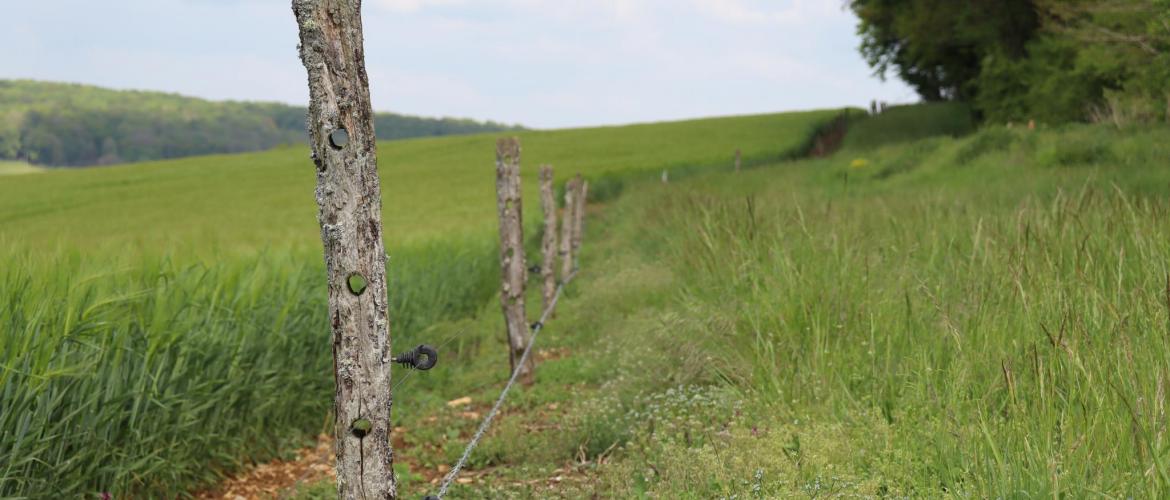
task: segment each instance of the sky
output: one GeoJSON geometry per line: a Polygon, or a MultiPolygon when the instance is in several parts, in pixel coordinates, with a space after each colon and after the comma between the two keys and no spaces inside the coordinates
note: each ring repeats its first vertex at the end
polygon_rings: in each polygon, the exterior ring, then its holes
{"type": "MultiPolygon", "coordinates": [[[[374,109],[418,115],[468,117],[543,128],[555,128],[836,107],[867,106],[872,98],[892,102],[915,102],[914,91],[894,78],[882,83],[857,53],[856,18],[837,0],[363,0],[363,22],[367,63],[374,109]]],[[[263,100],[305,105],[308,96],[305,71],[296,54],[298,35],[289,0],[7,0],[0,35],[0,77],[86,83],[121,89],[157,90],[218,100],[263,100]]]]}

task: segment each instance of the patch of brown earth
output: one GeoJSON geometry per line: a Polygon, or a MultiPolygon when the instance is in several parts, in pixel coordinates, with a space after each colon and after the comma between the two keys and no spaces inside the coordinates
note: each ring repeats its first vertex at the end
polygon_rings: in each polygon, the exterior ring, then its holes
{"type": "Polygon", "coordinates": [[[199,493],[195,497],[202,500],[252,500],[282,498],[292,489],[297,486],[335,477],[333,437],[321,434],[315,447],[302,449],[297,454],[297,458],[292,460],[277,460],[252,467],[220,484],[216,490],[199,493]]]}

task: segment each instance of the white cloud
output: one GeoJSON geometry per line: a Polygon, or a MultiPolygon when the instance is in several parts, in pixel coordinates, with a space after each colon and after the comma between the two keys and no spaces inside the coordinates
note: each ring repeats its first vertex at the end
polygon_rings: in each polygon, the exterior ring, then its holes
{"type": "MultiPolygon", "coordinates": [[[[858,54],[853,15],[841,9],[841,0],[365,0],[364,23],[367,65],[376,108],[422,115],[451,115],[520,123],[536,127],[561,127],[864,104],[873,98],[901,102],[914,96],[901,82],[879,83],[858,54]]],[[[56,0],[52,2],[16,2],[9,11],[10,26],[0,32],[0,45],[27,48],[8,55],[0,77],[16,76],[178,92],[217,99],[273,99],[303,105],[306,98],[305,75],[296,54],[296,26],[286,0],[122,0],[110,4],[83,0],[56,0]]]]}
{"type": "Polygon", "coordinates": [[[399,12],[416,12],[433,7],[445,7],[461,5],[467,2],[464,0],[375,0],[374,4],[379,7],[392,11],[399,12]]]}
{"type": "Polygon", "coordinates": [[[691,0],[692,5],[701,13],[713,16],[723,21],[736,24],[767,24],[792,25],[814,23],[834,18],[848,17],[837,0],[790,0],[782,2],[741,0],[691,0]]]}

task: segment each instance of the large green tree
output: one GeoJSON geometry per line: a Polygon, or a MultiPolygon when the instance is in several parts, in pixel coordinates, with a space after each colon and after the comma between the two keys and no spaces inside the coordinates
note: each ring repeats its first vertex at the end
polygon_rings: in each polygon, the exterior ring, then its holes
{"type": "Polygon", "coordinates": [[[1170,114],[1170,0],[849,0],[849,5],[860,18],[861,51],[880,76],[893,73],[915,87],[924,100],[964,100],[972,103],[984,118],[995,121],[1035,120],[1054,122],[1093,120],[1123,124],[1165,120],[1170,114]]]}
{"type": "Polygon", "coordinates": [[[915,88],[924,101],[971,100],[978,90],[974,83],[979,74],[982,60],[990,53],[1006,54],[1012,57],[1024,57],[1026,45],[1039,28],[1039,19],[1033,1],[1025,0],[849,0],[849,6],[860,19],[859,32],[862,39],[861,51],[879,76],[894,73],[915,88]]]}

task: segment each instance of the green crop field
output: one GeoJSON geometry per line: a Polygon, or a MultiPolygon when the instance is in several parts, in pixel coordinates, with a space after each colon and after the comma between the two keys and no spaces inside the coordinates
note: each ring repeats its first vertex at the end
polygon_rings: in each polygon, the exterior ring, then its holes
{"type": "MultiPolygon", "coordinates": [[[[119,253],[138,250],[228,251],[318,244],[319,240],[313,191],[316,175],[306,147],[260,153],[203,157],[82,170],[55,171],[43,176],[7,178],[0,184],[0,240],[27,243],[39,248],[116,248],[119,253]]],[[[735,148],[741,148],[746,159],[778,157],[796,150],[808,141],[814,127],[838,112],[818,111],[560,131],[521,132],[526,199],[535,200],[537,165],[553,164],[559,181],[579,172],[592,178],[607,173],[731,165],[735,148]]],[[[480,236],[494,230],[494,142],[498,134],[384,142],[379,147],[387,244],[391,247],[466,234],[480,236]]],[[[538,205],[532,202],[525,216],[531,221],[538,219],[538,205]]]]}
{"type": "MultiPolygon", "coordinates": [[[[1089,496],[1159,498],[1170,493],[1166,412],[1170,320],[1170,127],[974,128],[965,107],[937,105],[894,109],[878,117],[852,119],[844,149],[825,159],[787,160],[833,112],[523,134],[528,218],[535,223],[534,165],[553,162],[561,180],[579,170],[600,186],[587,223],[582,272],[538,342],[536,384],[517,388],[451,493],[451,498],[688,498],[1089,496]],[[743,147],[749,168],[732,173],[729,151],[743,147]],[[656,180],[664,167],[675,173],[667,185],[656,180]]],[[[303,150],[269,152],[0,179],[6,266],[0,269],[0,405],[0,495],[76,498],[104,491],[141,496],[187,495],[254,461],[283,456],[330,428],[331,369],[310,165],[303,150]]],[[[394,393],[396,467],[406,499],[434,493],[434,482],[458,456],[508,374],[498,305],[491,136],[397,142],[381,149],[391,279],[392,334],[399,351],[423,341],[441,346],[441,364],[431,372],[400,377],[394,393]]],[[[281,493],[300,498],[330,498],[333,484],[316,480],[281,493]]]]}
{"type": "MultiPolygon", "coordinates": [[[[246,463],[289,453],[325,426],[332,390],[323,269],[313,193],[314,169],[305,148],[289,148],[263,153],[207,157],[0,178],[0,365],[0,496],[77,497],[105,491],[142,496],[174,496],[210,484],[246,463]]],[[[384,143],[380,151],[394,339],[402,347],[432,337],[433,329],[477,315],[493,299],[499,273],[495,247],[494,134],[384,143]]],[[[750,163],[794,155],[807,145],[815,129],[839,112],[819,111],[522,134],[529,225],[539,217],[535,178],[538,163],[553,163],[560,181],[577,172],[596,180],[598,200],[616,194],[624,179],[642,172],[730,169],[734,149],[741,148],[750,163]]],[[[469,353],[493,332],[476,330],[446,348],[469,353]]],[[[395,407],[408,415],[412,399],[402,397],[395,407]]]]}

